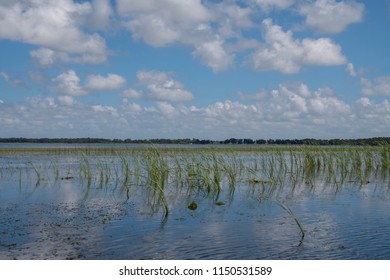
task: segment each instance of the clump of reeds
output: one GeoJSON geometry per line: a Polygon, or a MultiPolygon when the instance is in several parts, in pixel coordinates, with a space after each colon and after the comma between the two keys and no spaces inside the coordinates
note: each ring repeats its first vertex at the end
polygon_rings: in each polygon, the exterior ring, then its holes
{"type": "Polygon", "coordinates": [[[164,191],[168,178],[169,171],[169,167],[166,158],[155,148],[151,148],[149,152],[145,154],[142,163],[145,169],[146,173],[146,186],[149,188],[150,198],[152,208],[158,207],[159,205],[163,206],[164,213],[164,217],[167,217],[169,213],[169,205],[165,195],[164,191]]]}
{"type": "Polygon", "coordinates": [[[90,188],[92,181],[92,173],[91,168],[87,155],[83,153],[82,156],[82,158],[80,166],[80,176],[83,180],[86,179],[87,181],[87,185],[88,189],[90,188]]]}

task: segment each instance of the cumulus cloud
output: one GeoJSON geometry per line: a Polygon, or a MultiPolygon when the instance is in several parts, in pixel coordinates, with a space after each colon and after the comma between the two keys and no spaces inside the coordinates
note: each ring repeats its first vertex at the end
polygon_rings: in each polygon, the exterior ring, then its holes
{"type": "Polygon", "coordinates": [[[40,65],[44,67],[47,67],[53,65],[56,61],[58,57],[58,53],[57,55],[56,52],[50,49],[46,48],[39,48],[39,49],[31,51],[30,54],[33,59],[40,65]]]}
{"type": "Polygon", "coordinates": [[[142,39],[145,43],[154,47],[162,47],[174,44],[181,44],[189,46],[194,49],[193,56],[200,59],[203,63],[210,67],[216,72],[228,69],[234,62],[234,56],[229,52],[225,43],[225,38],[239,38],[241,29],[253,26],[250,17],[251,12],[249,8],[240,7],[240,6],[224,2],[217,4],[211,4],[206,7],[200,0],[187,0],[183,1],[175,0],[164,0],[130,1],[121,0],[117,2],[117,8],[118,12],[122,17],[126,28],[131,31],[133,38],[138,39],[142,39]]]}
{"type": "MultiPolygon", "coordinates": [[[[369,135],[387,135],[390,118],[390,105],[387,100],[378,103],[368,97],[363,97],[353,102],[348,103],[342,100],[328,88],[311,89],[303,82],[285,82],[270,90],[260,90],[265,96],[261,98],[248,98],[245,102],[229,100],[223,100],[203,106],[187,106],[162,100],[155,102],[150,108],[136,103],[125,103],[117,107],[100,104],[92,105],[76,103],[72,96],[61,97],[57,99],[50,97],[34,97],[21,104],[1,103],[0,129],[4,135],[33,135],[46,136],[79,137],[87,132],[89,137],[110,137],[126,138],[136,134],[138,138],[173,137],[205,137],[218,140],[232,137],[267,138],[300,138],[313,137],[317,138],[344,137],[347,132],[349,137],[363,137],[369,135]],[[71,130],[63,130],[71,127],[71,130]]],[[[159,81],[158,76],[146,80],[159,81]]]]}
{"type": "Polygon", "coordinates": [[[353,111],[355,117],[356,125],[355,130],[360,129],[364,131],[368,131],[372,134],[378,135],[376,134],[387,136],[388,134],[390,119],[390,105],[387,99],[380,103],[376,103],[365,96],[357,101],[352,105],[353,111]]]}
{"type": "Polygon", "coordinates": [[[122,76],[115,74],[110,73],[105,77],[101,75],[88,75],[84,84],[82,84],[80,78],[75,71],[72,69],[62,73],[53,79],[52,78],[53,86],[53,90],[58,93],[71,96],[81,96],[90,94],[95,92],[102,91],[109,91],[116,90],[122,88],[126,84],[126,80],[122,76]]]}
{"type": "MultiPolygon", "coordinates": [[[[337,123],[337,116],[338,117],[346,116],[344,117],[350,116],[351,110],[350,105],[347,104],[334,96],[328,96],[321,94],[321,91],[317,91],[309,101],[311,113],[314,116],[328,116],[329,118],[333,115],[336,119],[333,119],[334,123],[337,123]]],[[[326,119],[322,119],[321,122],[327,121],[326,119]]]]}
{"type": "Polygon", "coordinates": [[[158,109],[161,113],[165,115],[169,118],[173,118],[179,115],[176,109],[173,105],[166,102],[162,102],[160,101],[156,103],[156,105],[158,109]]]}
{"type": "MultiPolygon", "coordinates": [[[[132,1],[118,0],[117,5],[117,10],[126,28],[131,31],[133,38],[142,40],[147,44],[156,47],[162,47],[177,44],[183,44],[191,47],[193,56],[216,72],[227,70],[234,65],[238,53],[252,49],[258,49],[250,59],[254,69],[265,71],[274,70],[284,73],[298,73],[303,65],[317,65],[321,66],[338,65],[346,63],[346,59],[341,52],[341,47],[329,38],[306,39],[294,39],[291,31],[284,32],[281,26],[273,24],[271,19],[264,20],[262,24],[264,31],[265,44],[260,44],[258,40],[248,38],[245,30],[256,27],[256,10],[253,5],[258,6],[265,11],[273,9],[286,9],[295,4],[295,0],[249,0],[239,4],[234,1],[224,1],[217,3],[194,0],[179,1],[175,0],[162,0],[132,1]]],[[[301,6],[301,11],[310,19],[312,3],[301,6]]],[[[343,4],[339,10],[346,10],[345,6],[349,7],[354,5],[343,4]]],[[[323,6],[330,6],[331,2],[318,2],[323,6]]]]}
{"type": "Polygon", "coordinates": [[[203,109],[204,113],[207,118],[207,122],[210,126],[210,119],[224,126],[237,124],[241,120],[246,119],[248,122],[248,114],[255,113],[258,111],[257,107],[253,105],[247,105],[236,102],[229,100],[221,102],[217,102],[214,104],[212,104],[203,109]]]}
{"type": "Polygon", "coordinates": [[[272,90],[269,92],[263,89],[258,94],[241,96],[244,101],[252,101],[256,103],[258,110],[262,112],[264,117],[269,120],[273,120],[277,122],[281,120],[300,121],[298,122],[306,123],[311,120],[318,120],[322,119],[325,121],[333,120],[335,122],[334,116],[348,116],[350,113],[350,106],[341,100],[335,97],[331,89],[327,88],[320,88],[314,91],[309,89],[307,85],[301,82],[286,82],[280,84],[277,89],[272,90]]]}
{"type": "Polygon", "coordinates": [[[136,103],[129,103],[131,104],[127,104],[124,106],[123,107],[124,114],[127,115],[134,116],[139,114],[143,111],[143,107],[140,105],[136,103]]]}
{"type": "Polygon", "coordinates": [[[193,53],[194,57],[200,57],[202,62],[212,68],[214,72],[218,72],[227,69],[234,64],[234,56],[226,51],[223,46],[223,42],[220,40],[213,40],[215,41],[205,42],[199,45],[193,53]]]}
{"type": "Polygon", "coordinates": [[[311,95],[307,91],[307,86],[303,84],[289,85],[291,84],[281,84],[278,89],[271,91],[271,97],[268,104],[270,109],[275,113],[286,119],[294,119],[299,117],[303,114],[305,114],[309,111],[308,104],[308,100],[307,95],[311,95]]]}
{"type": "Polygon", "coordinates": [[[86,79],[85,89],[93,91],[106,91],[118,89],[122,88],[126,83],[126,79],[121,76],[116,74],[109,73],[106,77],[99,75],[88,75],[86,79]]]}
{"type": "Polygon", "coordinates": [[[82,87],[80,84],[80,79],[74,70],[69,70],[66,72],[62,73],[52,80],[55,85],[55,87],[54,88],[56,92],[67,95],[74,96],[82,96],[87,94],[87,93],[82,87]]]}
{"type": "Polygon", "coordinates": [[[213,16],[213,20],[219,23],[217,30],[218,35],[224,38],[237,38],[241,36],[241,30],[251,28],[255,26],[254,22],[252,21],[253,11],[250,7],[241,6],[231,1],[223,1],[219,3],[209,7],[213,16]]]}
{"type": "Polygon", "coordinates": [[[38,0],[34,1],[20,0],[22,1],[4,2],[0,3],[0,38],[9,40],[18,41],[38,46],[41,48],[37,51],[30,54],[46,66],[53,62],[54,53],[58,54],[58,58],[68,61],[83,63],[101,63],[105,61],[107,54],[105,40],[98,34],[88,34],[82,30],[80,18],[87,16],[91,10],[91,5],[89,2],[79,3],[68,0],[38,0]]]}
{"type": "Polygon", "coordinates": [[[116,117],[117,115],[118,117],[117,109],[111,106],[99,105],[92,105],[91,107],[94,112],[103,112],[108,113],[116,117]]]}
{"type": "Polygon", "coordinates": [[[143,92],[133,89],[127,89],[129,90],[125,90],[122,94],[122,97],[127,101],[128,98],[133,99],[141,99],[145,97],[143,92]]]}
{"type": "Polygon", "coordinates": [[[58,97],[58,100],[61,105],[70,106],[74,105],[75,101],[73,97],[74,96],[64,95],[63,95],[58,97]]]}
{"type": "Polygon", "coordinates": [[[384,76],[373,79],[372,81],[362,77],[361,81],[363,85],[363,89],[362,92],[364,95],[371,96],[379,95],[386,96],[390,96],[390,76],[384,76]]]}
{"type": "Polygon", "coordinates": [[[301,40],[294,39],[291,31],[286,32],[282,30],[281,26],[273,24],[272,19],[265,19],[262,24],[265,32],[265,44],[258,49],[251,57],[251,62],[254,69],[263,71],[268,70],[273,70],[288,74],[296,73],[300,71],[302,65],[318,65],[325,66],[338,65],[346,63],[346,59],[341,52],[341,47],[328,38],[310,39],[306,38],[301,40]]]}
{"type": "Polygon", "coordinates": [[[342,55],[340,46],[334,43],[331,39],[327,38],[320,38],[315,40],[311,39],[303,39],[301,43],[304,54],[302,58],[303,64],[310,65],[320,65],[327,66],[338,65],[346,63],[346,58],[342,55]]]}
{"type": "Polygon", "coordinates": [[[109,27],[110,22],[110,18],[113,14],[114,13],[110,3],[110,0],[92,0],[92,10],[89,16],[88,17],[88,26],[93,29],[105,29],[109,27]]]}
{"type": "Polygon", "coordinates": [[[132,1],[122,0],[117,0],[117,9],[120,15],[129,15],[151,13],[160,12],[161,17],[169,21],[177,21],[184,24],[191,24],[201,22],[208,19],[210,15],[208,11],[204,5],[203,5],[201,0],[136,0],[132,1]]]}
{"type": "Polygon", "coordinates": [[[138,17],[137,16],[137,20],[133,20],[128,23],[127,26],[132,32],[135,38],[141,38],[148,44],[152,46],[157,47],[165,46],[169,44],[177,42],[180,38],[180,34],[175,27],[170,25],[162,19],[151,15],[143,15],[138,17]]]}
{"type": "Polygon", "coordinates": [[[342,1],[338,2],[335,0],[317,0],[317,1],[303,5],[300,9],[300,14],[306,16],[306,24],[311,28],[322,33],[338,33],[344,30],[349,24],[356,23],[363,21],[364,8],[364,4],[353,1],[342,1]]]}
{"type": "Polygon", "coordinates": [[[144,92],[133,89],[126,90],[122,95],[122,97],[127,98],[141,98],[154,100],[159,101],[181,102],[184,101],[192,100],[193,96],[191,92],[187,91],[181,83],[177,81],[172,78],[172,74],[164,72],[154,71],[139,71],[137,74],[137,81],[139,85],[144,87],[148,90],[144,94],[144,92]]]}
{"type": "Polygon", "coordinates": [[[200,0],[187,0],[183,1],[175,0],[139,0],[133,1],[117,0],[117,9],[119,14],[130,19],[124,24],[132,33],[135,38],[144,40],[146,43],[156,47],[159,47],[178,42],[186,41],[186,38],[189,31],[195,30],[198,25],[206,21],[210,18],[209,12],[200,0]]]}

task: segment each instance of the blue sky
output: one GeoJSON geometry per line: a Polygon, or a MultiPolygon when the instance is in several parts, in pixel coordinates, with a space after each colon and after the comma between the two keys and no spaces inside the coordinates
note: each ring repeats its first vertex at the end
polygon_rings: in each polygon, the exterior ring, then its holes
{"type": "Polygon", "coordinates": [[[93,137],[131,139],[166,138],[192,138],[222,140],[229,138],[275,139],[312,138],[358,138],[390,136],[390,65],[388,55],[390,48],[390,1],[336,0],[94,0],[1,0],[0,6],[0,137],[93,137]]]}

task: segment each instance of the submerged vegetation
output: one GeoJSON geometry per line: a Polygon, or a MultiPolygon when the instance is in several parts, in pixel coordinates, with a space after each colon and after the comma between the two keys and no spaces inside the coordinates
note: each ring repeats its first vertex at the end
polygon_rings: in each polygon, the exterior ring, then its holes
{"type": "MultiPolygon", "coordinates": [[[[32,181],[35,186],[61,181],[79,180],[86,198],[92,190],[102,190],[119,193],[125,201],[130,201],[141,192],[145,198],[144,202],[153,213],[162,213],[164,222],[169,217],[173,202],[179,198],[185,200],[189,210],[196,211],[199,207],[199,199],[207,199],[217,206],[222,206],[232,200],[237,189],[246,188],[250,197],[261,203],[267,201],[275,202],[293,218],[299,228],[302,240],[305,236],[304,227],[286,202],[286,198],[304,192],[327,191],[337,193],[346,185],[352,185],[361,188],[368,184],[375,184],[389,189],[390,147],[290,147],[286,146],[263,148],[244,147],[240,148],[200,148],[196,149],[174,148],[157,148],[152,146],[145,148],[60,148],[40,149],[36,148],[0,149],[1,164],[0,169],[0,180],[9,176],[17,176],[20,186],[32,181]]],[[[104,223],[109,220],[105,215],[102,219],[104,223]]]]}

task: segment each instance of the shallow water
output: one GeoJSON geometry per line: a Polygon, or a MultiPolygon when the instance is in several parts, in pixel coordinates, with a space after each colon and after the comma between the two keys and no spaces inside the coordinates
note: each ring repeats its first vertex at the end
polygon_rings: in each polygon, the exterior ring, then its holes
{"type": "MultiPolygon", "coordinates": [[[[0,259],[390,259],[390,195],[388,183],[372,181],[362,185],[350,181],[338,189],[333,186],[311,189],[306,185],[297,186],[292,193],[290,186],[283,187],[276,196],[269,199],[259,199],[267,185],[252,185],[244,181],[238,183],[232,196],[225,181],[217,205],[215,197],[208,197],[203,193],[188,194],[188,190],[175,187],[166,189],[166,196],[169,203],[169,214],[165,219],[162,207],[156,207],[150,194],[141,187],[133,186],[129,190],[130,194],[120,190],[122,186],[100,186],[98,178],[89,185],[79,175],[79,157],[70,156],[55,158],[55,165],[62,171],[56,178],[49,166],[53,166],[53,159],[42,155],[1,157],[3,167],[0,179],[0,259]],[[292,216],[279,206],[276,200],[281,201],[293,211],[305,230],[305,238],[301,240],[300,231],[292,216]],[[39,182],[33,167],[28,163],[32,160],[41,175],[39,182]],[[197,204],[197,210],[190,210],[187,206],[194,200],[197,204]]],[[[117,160],[113,159],[113,165],[117,164],[117,160]]]]}

